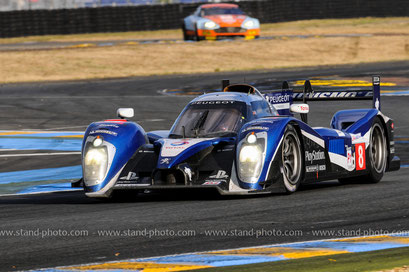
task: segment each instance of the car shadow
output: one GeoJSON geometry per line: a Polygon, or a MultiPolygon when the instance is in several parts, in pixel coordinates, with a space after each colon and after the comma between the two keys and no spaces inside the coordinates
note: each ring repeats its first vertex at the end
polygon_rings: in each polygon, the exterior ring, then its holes
{"type": "MultiPolygon", "coordinates": [[[[98,204],[100,205],[120,203],[158,202],[181,201],[222,201],[238,199],[246,199],[270,197],[284,197],[288,195],[283,192],[275,192],[271,194],[255,195],[221,195],[214,189],[207,188],[205,189],[200,189],[156,191],[147,192],[137,191],[118,193],[111,198],[89,198],[85,196],[84,192],[80,191],[72,192],[60,192],[40,194],[13,195],[0,197],[0,205],[11,204],[36,204],[40,205],[49,204],[88,205],[98,204]]],[[[299,194],[303,194],[320,190],[331,189],[342,186],[353,186],[358,184],[343,185],[336,181],[328,181],[314,184],[307,184],[300,186],[299,190],[291,196],[295,197],[299,194]]]]}

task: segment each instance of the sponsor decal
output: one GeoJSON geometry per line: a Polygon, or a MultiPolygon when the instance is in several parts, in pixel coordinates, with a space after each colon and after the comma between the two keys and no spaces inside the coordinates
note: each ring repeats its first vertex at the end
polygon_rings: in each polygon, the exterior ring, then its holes
{"type": "MultiPolygon", "coordinates": [[[[330,92],[321,92],[309,94],[308,93],[307,97],[312,98],[346,98],[365,97],[372,96],[372,91],[361,91],[353,92],[355,91],[350,92],[340,91],[332,91],[330,92]]],[[[303,98],[303,93],[294,93],[292,98],[296,98],[299,99],[303,98]]]]}
{"type": "Polygon", "coordinates": [[[380,103],[378,97],[375,102],[375,107],[378,111],[380,108],[380,103]]]}
{"type": "Polygon", "coordinates": [[[223,180],[205,180],[205,182],[201,185],[218,185],[222,183],[222,182],[226,182],[223,180]]]}
{"type": "Polygon", "coordinates": [[[358,139],[362,138],[362,137],[361,133],[357,134],[350,134],[352,142],[353,141],[354,141],[358,139]]]}
{"type": "Polygon", "coordinates": [[[313,163],[315,161],[321,160],[325,160],[325,153],[321,151],[317,151],[313,150],[312,152],[306,151],[305,154],[305,160],[310,162],[313,163]]]}
{"type": "Polygon", "coordinates": [[[189,141],[176,141],[178,142],[174,142],[169,145],[173,146],[181,146],[187,144],[189,144],[189,141]]]}
{"type": "Polygon", "coordinates": [[[165,139],[161,151],[161,157],[165,158],[166,157],[174,157],[178,155],[193,146],[199,143],[213,139],[211,138],[194,138],[192,139],[180,140],[169,139],[165,139]]]}
{"type": "Polygon", "coordinates": [[[234,23],[236,22],[236,18],[234,16],[230,15],[220,15],[221,20],[226,23],[234,23]]]}
{"type": "Polygon", "coordinates": [[[250,126],[252,127],[248,127],[243,130],[243,132],[246,132],[250,130],[267,130],[268,132],[269,128],[268,127],[260,126],[250,126]]]}
{"type": "Polygon", "coordinates": [[[356,166],[356,170],[365,170],[366,168],[365,148],[365,143],[355,144],[355,156],[356,166]]]}
{"type": "Polygon", "coordinates": [[[169,164],[171,159],[169,158],[162,158],[160,161],[161,164],[169,164]]]}
{"type": "Polygon", "coordinates": [[[347,167],[349,168],[353,167],[354,162],[352,154],[352,150],[351,147],[347,147],[346,149],[347,157],[347,167]]]}
{"type": "Polygon", "coordinates": [[[339,137],[344,137],[345,135],[345,133],[341,131],[337,130],[334,131],[338,134],[339,137]]]}
{"type": "Polygon", "coordinates": [[[139,178],[135,172],[129,172],[127,176],[124,176],[120,178],[120,180],[133,181],[135,181],[139,179],[139,178]]]}
{"type": "Polygon", "coordinates": [[[103,123],[105,124],[100,125],[100,127],[108,127],[119,128],[119,126],[115,124],[107,124],[103,123]]]}
{"type": "Polygon", "coordinates": [[[380,85],[380,77],[378,76],[374,76],[373,79],[373,84],[376,85],[380,85]]]}
{"type": "Polygon", "coordinates": [[[290,95],[288,94],[268,94],[270,95],[265,95],[265,99],[271,104],[286,103],[288,103],[290,100],[290,95]]]}
{"type": "Polygon", "coordinates": [[[229,104],[233,104],[236,102],[234,101],[199,101],[195,102],[192,102],[191,105],[213,105],[222,104],[226,105],[229,104]]]}
{"type": "Polygon", "coordinates": [[[233,151],[233,148],[229,148],[225,149],[217,150],[217,152],[226,152],[233,151]]]}
{"type": "Polygon", "coordinates": [[[107,134],[115,136],[119,135],[118,134],[118,133],[107,130],[94,130],[89,133],[90,135],[93,134],[101,133],[102,134],[107,134]]]}
{"type": "Polygon", "coordinates": [[[189,167],[185,166],[183,169],[184,172],[188,175],[189,181],[192,181],[192,171],[189,167]]]}
{"type": "Polygon", "coordinates": [[[226,175],[226,171],[222,170],[219,170],[216,175],[209,176],[209,178],[214,179],[226,179],[230,176],[226,175]]]}
{"type": "Polygon", "coordinates": [[[306,172],[310,173],[313,172],[325,171],[326,169],[326,165],[313,165],[309,166],[306,166],[306,172]]]}
{"type": "Polygon", "coordinates": [[[318,165],[310,165],[312,166],[307,166],[306,168],[306,172],[318,172],[318,165]]]}

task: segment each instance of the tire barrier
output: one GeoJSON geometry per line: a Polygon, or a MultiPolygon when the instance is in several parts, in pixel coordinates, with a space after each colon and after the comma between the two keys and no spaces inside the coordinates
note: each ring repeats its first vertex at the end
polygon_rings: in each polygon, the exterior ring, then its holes
{"type": "MultiPolygon", "coordinates": [[[[108,7],[49,10],[27,10],[0,12],[0,38],[38,35],[71,34],[107,32],[116,32],[149,30],[172,29],[181,27],[183,18],[192,13],[199,4],[177,4],[155,5],[108,7]]],[[[261,23],[267,23],[313,19],[371,17],[409,16],[409,6],[405,0],[293,0],[263,0],[259,1],[243,1],[239,3],[242,9],[252,16],[260,19],[261,23]]]]}

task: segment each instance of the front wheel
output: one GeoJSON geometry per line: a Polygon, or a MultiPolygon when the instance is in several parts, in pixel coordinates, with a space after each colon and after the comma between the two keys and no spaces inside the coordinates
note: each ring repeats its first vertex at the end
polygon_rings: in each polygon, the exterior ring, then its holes
{"type": "Polygon", "coordinates": [[[295,192],[298,188],[301,182],[303,174],[302,172],[303,166],[303,158],[302,154],[300,141],[297,133],[293,126],[289,125],[286,129],[283,138],[281,160],[282,160],[283,178],[283,182],[287,193],[291,193],[295,192]]]}

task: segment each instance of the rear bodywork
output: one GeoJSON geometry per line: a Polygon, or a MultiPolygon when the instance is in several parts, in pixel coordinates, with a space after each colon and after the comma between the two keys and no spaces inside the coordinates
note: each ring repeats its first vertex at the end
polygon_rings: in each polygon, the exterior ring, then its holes
{"type": "Polygon", "coordinates": [[[226,86],[223,92],[205,94],[191,101],[182,112],[170,131],[155,131],[147,133],[136,123],[125,120],[108,120],[91,124],[85,134],[82,150],[85,193],[91,197],[109,197],[114,190],[198,188],[215,188],[222,194],[260,194],[283,190],[283,167],[281,153],[283,138],[286,128],[290,126],[294,128],[299,138],[303,157],[302,183],[313,183],[326,180],[364,176],[369,173],[368,164],[371,125],[377,120],[381,122],[387,138],[387,165],[385,171],[399,170],[400,160],[395,155],[393,134],[394,122],[380,111],[379,85],[374,84],[374,89],[370,91],[354,92],[338,92],[296,93],[286,88],[280,91],[270,91],[262,94],[254,87],[243,84],[226,86]],[[305,115],[299,120],[289,111],[291,104],[298,100],[308,101],[320,99],[373,99],[375,108],[339,111],[332,117],[331,128],[309,127],[305,115]],[[185,121],[187,116],[198,113],[190,123],[185,121]],[[246,156],[251,156],[256,159],[246,160],[246,156]],[[226,125],[220,120],[229,120],[226,125]],[[214,129],[220,123],[220,128],[214,129]]]}
{"type": "Polygon", "coordinates": [[[250,17],[245,14],[239,9],[238,5],[232,4],[206,4],[198,7],[198,8],[194,13],[183,20],[182,28],[184,33],[185,39],[189,39],[204,40],[204,39],[211,40],[222,38],[244,37],[248,39],[256,38],[260,36],[260,24],[258,20],[250,17]]]}

